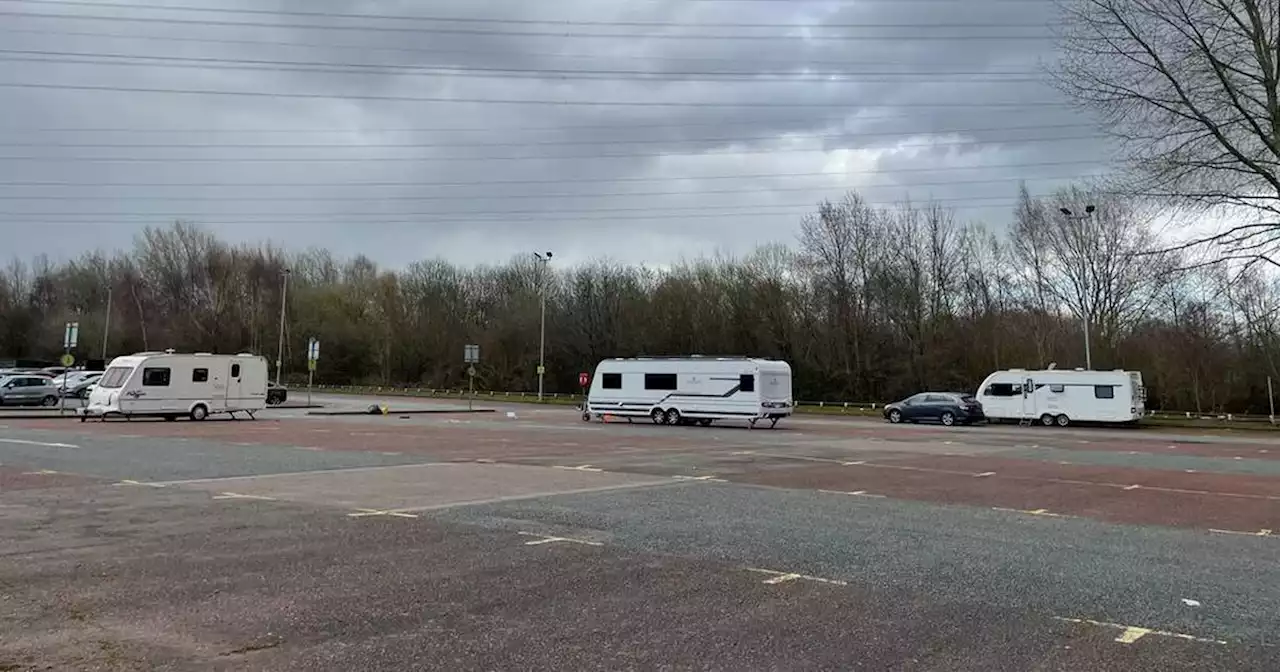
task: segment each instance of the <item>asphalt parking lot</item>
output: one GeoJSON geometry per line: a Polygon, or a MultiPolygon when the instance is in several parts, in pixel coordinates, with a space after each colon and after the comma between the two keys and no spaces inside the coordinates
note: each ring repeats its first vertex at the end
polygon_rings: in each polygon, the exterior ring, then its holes
{"type": "MultiPolygon", "coordinates": [[[[62,419],[0,419],[0,670],[812,669],[921,670],[1278,670],[1280,661],[1280,447],[1273,438],[1213,437],[1127,430],[898,426],[871,422],[797,417],[772,430],[583,423],[572,409],[512,407],[490,414],[316,417],[296,409],[273,409],[254,421],[80,423],[62,419]]],[[[370,400],[318,399],[332,406],[359,409],[370,400]]],[[[440,405],[391,400],[392,407],[440,405]]]]}

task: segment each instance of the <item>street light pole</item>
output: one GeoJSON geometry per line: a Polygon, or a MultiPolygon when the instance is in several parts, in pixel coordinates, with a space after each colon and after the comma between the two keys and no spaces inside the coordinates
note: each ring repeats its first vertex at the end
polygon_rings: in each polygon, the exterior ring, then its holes
{"type": "MultiPolygon", "coordinates": [[[[1088,294],[1089,290],[1089,267],[1085,266],[1081,279],[1082,285],[1082,315],[1084,342],[1086,361],[1086,370],[1092,370],[1090,334],[1090,320],[1092,309],[1092,304],[1089,300],[1088,294]]],[[[1068,208],[1063,207],[1059,210],[1069,219],[1073,221],[1083,221],[1092,224],[1096,207],[1091,204],[1085,207],[1086,214],[1082,216],[1077,216],[1068,208]]],[[[1089,235],[1094,227],[1090,226],[1089,235]]],[[[1086,247],[1091,241],[1085,241],[1086,247]]]]}
{"type": "Polygon", "coordinates": [[[544,394],[545,359],[546,329],[546,274],[549,263],[554,254],[549,251],[544,254],[534,253],[535,257],[539,260],[541,269],[539,274],[541,301],[539,366],[538,364],[538,401],[542,402],[544,394]]]}
{"type": "Polygon", "coordinates": [[[279,327],[278,355],[276,362],[276,385],[280,385],[282,373],[283,354],[283,350],[285,338],[285,326],[288,280],[291,273],[290,269],[285,268],[282,274],[281,310],[280,314],[279,327]]]}
{"type": "Polygon", "coordinates": [[[109,283],[108,288],[108,297],[105,316],[105,321],[102,345],[102,359],[105,367],[107,357],[110,328],[112,312],[113,296],[113,287],[109,283]]]}

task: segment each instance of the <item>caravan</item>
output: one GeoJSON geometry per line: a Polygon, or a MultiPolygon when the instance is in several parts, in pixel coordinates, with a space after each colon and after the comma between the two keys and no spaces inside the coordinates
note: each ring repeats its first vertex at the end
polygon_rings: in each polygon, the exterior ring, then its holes
{"type": "Polygon", "coordinates": [[[1076,421],[1107,423],[1135,423],[1145,414],[1145,393],[1141,373],[1136,371],[1050,370],[1031,371],[1018,369],[994,372],[984,380],[976,395],[990,421],[1015,421],[1065,427],[1076,421]]]}
{"type": "Polygon", "coordinates": [[[176,354],[171,350],[163,353],[150,352],[115,358],[98,381],[81,413],[81,420],[93,416],[104,418],[108,416],[152,416],[173,420],[181,416],[201,421],[213,413],[245,413],[250,416],[266,407],[268,369],[266,359],[256,355],[176,354]]]}
{"type": "Polygon", "coordinates": [[[767,420],[773,425],[793,413],[791,367],[784,361],[740,357],[693,357],[653,357],[603,360],[597,367],[583,412],[583,421],[608,416],[628,419],[651,418],[654,423],[667,425],[696,424],[707,426],[718,420],[736,419],[747,421],[753,428],[758,421],[767,420]]]}

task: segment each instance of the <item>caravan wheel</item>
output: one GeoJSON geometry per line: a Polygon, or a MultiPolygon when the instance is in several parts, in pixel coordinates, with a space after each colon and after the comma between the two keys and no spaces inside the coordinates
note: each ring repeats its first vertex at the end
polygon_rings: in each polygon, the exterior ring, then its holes
{"type": "Polygon", "coordinates": [[[1067,415],[1063,414],[1056,417],[1056,424],[1060,427],[1066,427],[1070,425],[1070,419],[1067,415]]]}
{"type": "Polygon", "coordinates": [[[655,408],[651,413],[651,418],[655,424],[664,424],[666,421],[666,417],[664,411],[661,409],[655,408]]]}
{"type": "Polygon", "coordinates": [[[673,408],[666,411],[666,424],[673,425],[678,425],[682,423],[681,413],[677,409],[673,408]]]}
{"type": "Polygon", "coordinates": [[[208,410],[203,404],[197,404],[190,412],[190,418],[194,421],[202,421],[206,419],[208,415],[208,410]]]}
{"type": "Polygon", "coordinates": [[[1054,416],[1046,413],[1040,417],[1040,422],[1043,426],[1050,427],[1054,425],[1055,420],[1054,416]]]}

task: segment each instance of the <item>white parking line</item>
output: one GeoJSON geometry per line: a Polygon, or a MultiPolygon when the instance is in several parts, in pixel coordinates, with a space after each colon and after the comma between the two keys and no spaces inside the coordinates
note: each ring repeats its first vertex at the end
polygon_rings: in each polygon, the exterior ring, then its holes
{"type": "Polygon", "coordinates": [[[72,444],[49,442],[43,442],[27,440],[17,439],[0,438],[0,443],[7,443],[21,445],[27,445],[60,448],[79,448],[80,446],[72,444]]]}

